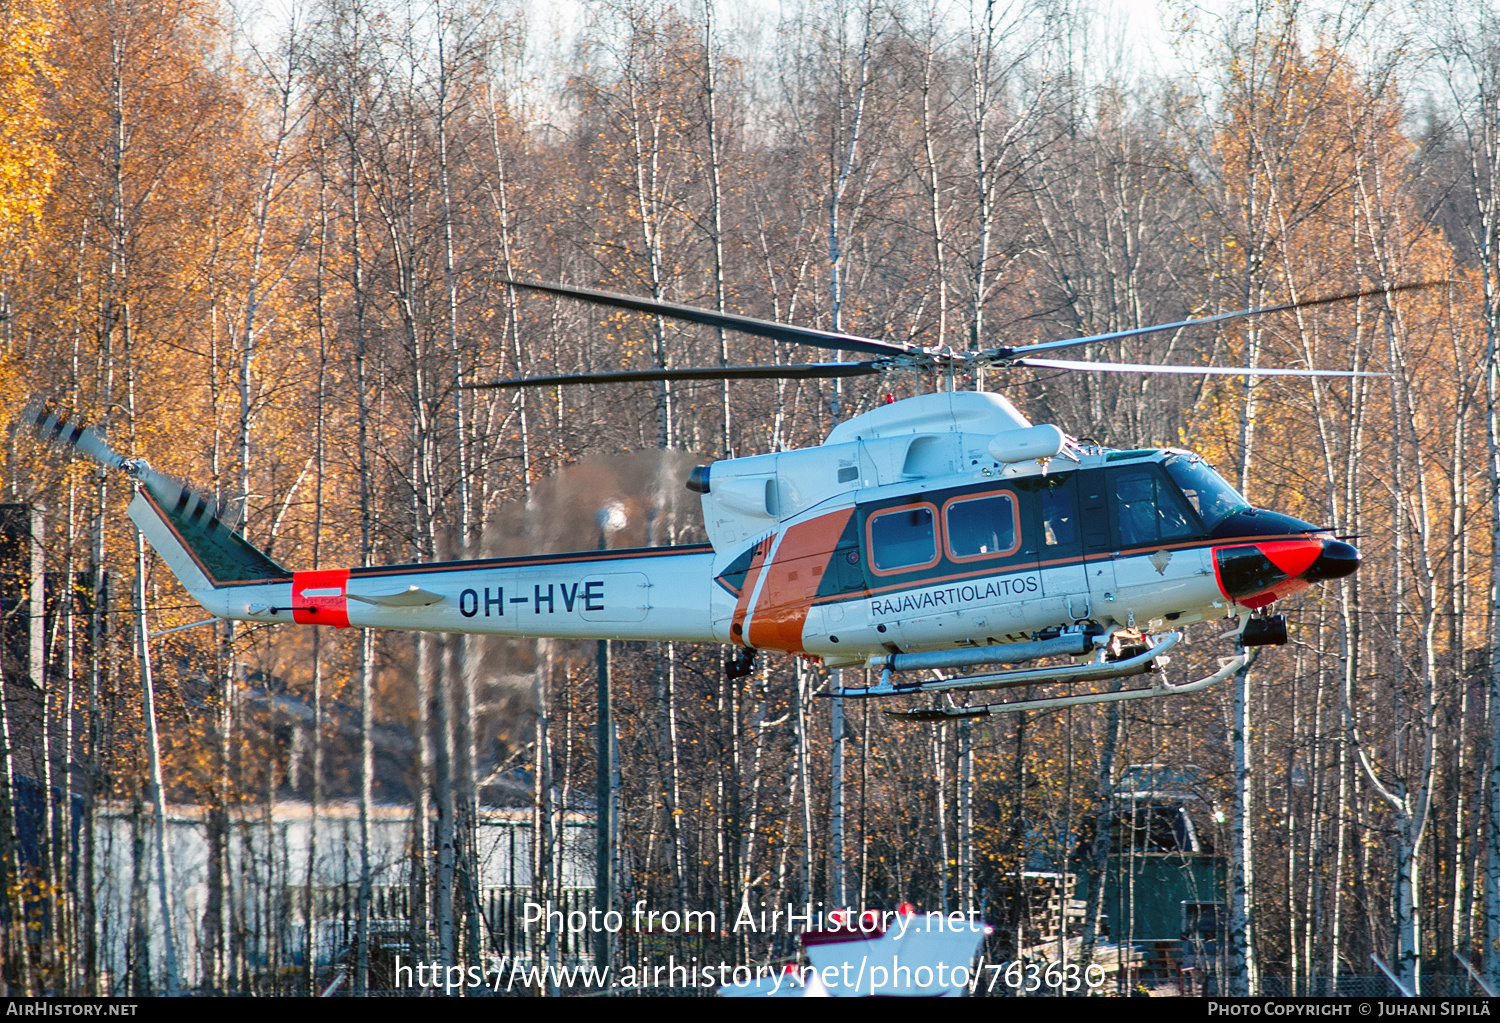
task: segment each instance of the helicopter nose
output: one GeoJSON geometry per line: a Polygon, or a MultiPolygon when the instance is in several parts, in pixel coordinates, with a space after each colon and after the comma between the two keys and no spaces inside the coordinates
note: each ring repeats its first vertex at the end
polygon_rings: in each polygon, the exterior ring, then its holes
{"type": "Polygon", "coordinates": [[[1265,540],[1216,548],[1214,552],[1215,570],[1221,592],[1230,599],[1246,607],[1256,608],[1287,597],[1316,582],[1347,576],[1359,567],[1360,553],[1349,544],[1326,537],[1310,536],[1291,540],[1265,540]]]}
{"type": "Polygon", "coordinates": [[[1314,561],[1302,574],[1302,578],[1309,582],[1315,582],[1345,577],[1353,573],[1361,564],[1361,556],[1358,550],[1348,543],[1331,539],[1323,539],[1322,544],[1322,551],[1314,561]]]}

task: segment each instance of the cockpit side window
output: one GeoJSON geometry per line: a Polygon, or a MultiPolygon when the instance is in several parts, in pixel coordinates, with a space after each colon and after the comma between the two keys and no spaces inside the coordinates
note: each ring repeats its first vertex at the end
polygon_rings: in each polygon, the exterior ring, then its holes
{"type": "Polygon", "coordinates": [[[1196,527],[1182,502],[1149,467],[1118,472],[1113,479],[1111,489],[1114,508],[1121,546],[1128,547],[1188,538],[1195,533],[1196,527]]]}

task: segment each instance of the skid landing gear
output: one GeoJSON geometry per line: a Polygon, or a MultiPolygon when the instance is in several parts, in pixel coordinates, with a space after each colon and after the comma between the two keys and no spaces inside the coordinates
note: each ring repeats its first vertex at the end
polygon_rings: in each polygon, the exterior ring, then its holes
{"type": "Polygon", "coordinates": [[[892,669],[883,670],[879,683],[865,688],[840,689],[829,692],[831,696],[858,697],[995,689],[1040,684],[1098,681],[1141,674],[1150,670],[1155,661],[1178,643],[1182,637],[1180,631],[1150,636],[1143,652],[1117,660],[1108,659],[1109,648],[1100,649],[1093,660],[1085,663],[1003,671],[983,675],[900,683],[892,680],[892,669]]]}
{"type": "MultiPolygon", "coordinates": [[[[865,697],[931,693],[952,693],[1035,685],[1092,682],[1146,675],[1169,663],[1164,655],[1182,640],[1181,631],[1142,636],[1122,643],[1113,643],[1109,633],[1094,641],[1099,648],[1091,661],[1038,668],[1024,668],[956,678],[939,678],[904,683],[894,680],[892,667],[886,665],[877,684],[864,688],[832,690],[828,696],[865,697]]],[[[977,706],[949,706],[885,712],[889,717],[914,721],[939,721],[981,717],[1011,713],[1186,694],[1202,690],[1235,674],[1249,659],[1244,647],[1238,644],[1235,656],[1220,659],[1218,669],[1204,678],[1178,685],[1170,684],[1157,672],[1148,685],[1109,693],[1093,693],[994,703],[977,706]]],[[[1245,617],[1233,634],[1238,639],[1251,621],[1267,621],[1245,617]]],[[[1265,626],[1268,636],[1259,643],[1274,642],[1275,624],[1265,626]]]]}
{"type": "Polygon", "coordinates": [[[982,717],[1031,710],[1050,709],[1081,705],[1186,694],[1199,691],[1231,676],[1245,664],[1248,655],[1241,653],[1233,657],[1219,659],[1219,669],[1203,679],[1181,685],[1175,685],[1156,680],[1152,686],[1111,693],[1091,694],[1001,703],[972,707],[927,708],[907,711],[886,711],[887,716],[911,721],[940,721],[982,717]]]}

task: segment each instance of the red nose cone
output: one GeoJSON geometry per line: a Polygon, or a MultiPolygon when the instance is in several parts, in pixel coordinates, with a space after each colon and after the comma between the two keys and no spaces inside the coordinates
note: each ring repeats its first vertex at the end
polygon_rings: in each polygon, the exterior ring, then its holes
{"type": "Polygon", "coordinates": [[[1305,577],[1324,552],[1324,540],[1308,539],[1269,541],[1218,548],[1214,552],[1216,578],[1221,592],[1230,599],[1246,607],[1259,608],[1306,588],[1310,580],[1305,577]]]}
{"type": "Polygon", "coordinates": [[[1216,580],[1223,595],[1245,607],[1259,608],[1304,589],[1311,583],[1347,576],[1357,569],[1361,561],[1359,551],[1347,543],[1331,539],[1308,538],[1304,539],[1270,541],[1223,547],[1214,550],[1216,580]]]}
{"type": "Polygon", "coordinates": [[[1301,576],[1318,558],[1323,552],[1322,540],[1294,540],[1293,541],[1267,542],[1255,545],[1266,558],[1288,577],[1301,576]]]}

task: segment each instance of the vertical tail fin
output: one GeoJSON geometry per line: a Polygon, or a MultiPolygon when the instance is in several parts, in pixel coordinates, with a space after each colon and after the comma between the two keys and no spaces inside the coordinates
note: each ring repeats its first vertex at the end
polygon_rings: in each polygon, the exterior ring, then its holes
{"type": "Polygon", "coordinates": [[[207,586],[214,588],[244,584],[291,580],[292,574],[223,522],[208,499],[185,488],[178,488],[174,502],[172,490],[160,487],[149,481],[138,479],[137,493],[129,506],[129,514],[148,540],[190,590],[207,586]]]}

